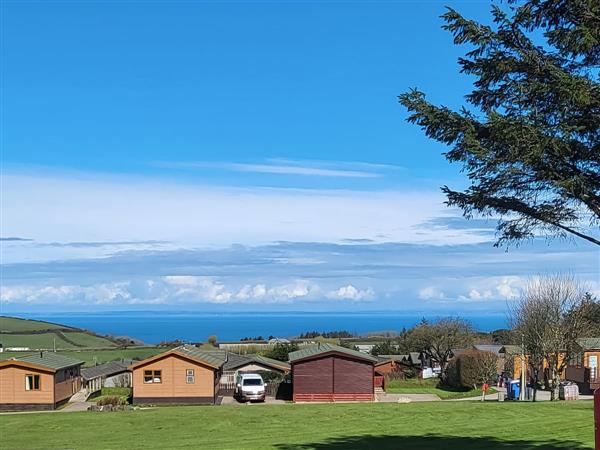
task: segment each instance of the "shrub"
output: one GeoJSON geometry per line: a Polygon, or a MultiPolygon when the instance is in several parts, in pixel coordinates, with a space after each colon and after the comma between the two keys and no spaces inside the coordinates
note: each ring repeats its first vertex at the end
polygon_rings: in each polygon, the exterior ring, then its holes
{"type": "Polygon", "coordinates": [[[445,383],[449,386],[454,387],[475,388],[493,380],[497,374],[497,364],[498,360],[496,355],[490,352],[474,350],[469,350],[454,358],[447,366],[445,376],[445,383]]]}
{"type": "Polygon", "coordinates": [[[128,397],[131,393],[131,388],[127,387],[103,387],[101,390],[101,395],[104,396],[123,396],[128,397]]]}
{"type": "Polygon", "coordinates": [[[95,403],[99,406],[111,405],[112,406],[125,405],[127,404],[127,400],[125,397],[113,395],[112,396],[108,396],[102,397],[95,403]]]}

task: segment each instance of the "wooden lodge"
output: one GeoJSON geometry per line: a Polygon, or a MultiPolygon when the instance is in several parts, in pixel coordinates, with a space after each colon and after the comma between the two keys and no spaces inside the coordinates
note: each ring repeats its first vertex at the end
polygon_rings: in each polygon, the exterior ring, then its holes
{"type": "Polygon", "coordinates": [[[226,360],[226,352],[220,351],[204,351],[196,347],[184,345],[141,361],[129,366],[132,372],[133,404],[216,404],[222,368],[226,360]]]}
{"type": "Polygon", "coordinates": [[[0,410],[53,410],[59,405],[68,401],[72,395],[79,391],[81,384],[81,378],[80,373],[83,362],[66,356],[51,352],[39,352],[41,353],[0,361],[0,410]]]}
{"type": "Polygon", "coordinates": [[[318,345],[307,347],[289,354],[289,360],[291,365],[293,398],[294,402],[324,402],[347,401],[374,401],[374,365],[379,361],[372,356],[332,344],[325,343],[318,345]]]}

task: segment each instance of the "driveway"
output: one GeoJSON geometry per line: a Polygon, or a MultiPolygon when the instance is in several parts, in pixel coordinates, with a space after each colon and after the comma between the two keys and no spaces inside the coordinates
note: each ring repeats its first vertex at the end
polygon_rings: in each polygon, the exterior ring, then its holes
{"type": "Polygon", "coordinates": [[[222,405],[239,406],[250,405],[254,406],[255,405],[281,404],[285,404],[287,402],[284,400],[276,399],[273,397],[266,397],[265,402],[240,402],[235,399],[231,396],[222,396],[219,404],[222,405]]]}

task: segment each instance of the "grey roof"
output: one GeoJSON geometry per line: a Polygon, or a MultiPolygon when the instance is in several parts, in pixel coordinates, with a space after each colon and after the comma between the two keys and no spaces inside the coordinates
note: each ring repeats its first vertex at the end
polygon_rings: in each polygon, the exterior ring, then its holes
{"type": "Polygon", "coordinates": [[[113,361],[98,365],[93,367],[84,368],[80,371],[82,375],[85,380],[89,380],[100,377],[109,376],[124,372],[128,370],[128,366],[134,362],[131,360],[124,360],[120,361],[113,361]]]}
{"type": "Polygon", "coordinates": [[[39,353],[33,354],[26,356],[15,358],[16,360],[49,368],[55,370],[76,366],[83,364],[83,361],[53,352],[41,352],[39,353]]]}
{"type": "Polygon", "coordinates": [[[595,350],[600,349],[600,338],[582,338],[577,341],[579,345],[584,349],[582,350],[595,350]]]}
{"type": "Polygon", "coordinates": [[[421,354],[418,352],[410,352],[409,354],[411,362],[414,364],[421,361],[421,354]]]}
{"type": "Polygon", "coordinates": [[[303,347],[302,349],[289,353],[289,361],[293,362],[325,353],[334,352],[340,353],[360,359],[367,360],[373,362],[378,362],[377,358],[367,354],[339,346],[328,343],[303,347]]]}
{"type": "Polygon", "coordinates": [[[290,370],[290,364],[286,362],[266,357],[262,355],[253,355],[252,358],[255,362],[272,367],[279,368],[288,371],[290,370]]]}
{"type": "Polygon", "coordinates": [[[251,359],[245,356],[229,352],[227,354],[227,360],[223,366],[223,370],[230,371],[247,364],[249,364],[253,361],[251,359]]]}
{"type": "Polygon", "coordinates": [[[501,345],[495,345],[481,344],[477,344],[472,346],[474,347],[474,348],[481,351],[485,351],[490,352],[495,354],[499,354],[501,349],[504,347],[501,345]]]}
{"type": "Polygon", "coordinates": [[[288,363],[263,356],[254,354],[252,355],[240,355],[229,352],[227,354],[227,360],[223,366],[223,369],[230,371],[249,364],[255,363],[285,371],[289,371],[290,367],[288,363]]]}
{"type": "Polygon", "coordinates": [[[379,355],[376,357],[380,363],[388,361],[399,361],[403,362],[409,359],[409,355],[404,354],[402,355],[379,355]]]}

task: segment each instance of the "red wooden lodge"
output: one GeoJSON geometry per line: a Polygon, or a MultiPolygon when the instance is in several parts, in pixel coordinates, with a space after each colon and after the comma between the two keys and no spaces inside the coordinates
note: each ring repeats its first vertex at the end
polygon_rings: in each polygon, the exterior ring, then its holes
{"type": "Polygon", "coordinates": [[[374,401],[374,365],[379,361],[375,358],[366,354],[335,345],[325,343],[303,348],[290,354],[289,359],[291,366],[293,389],[293,401],[298,402],[309,402],[314,401],[323,402],[346,401],[374,401]]]}

